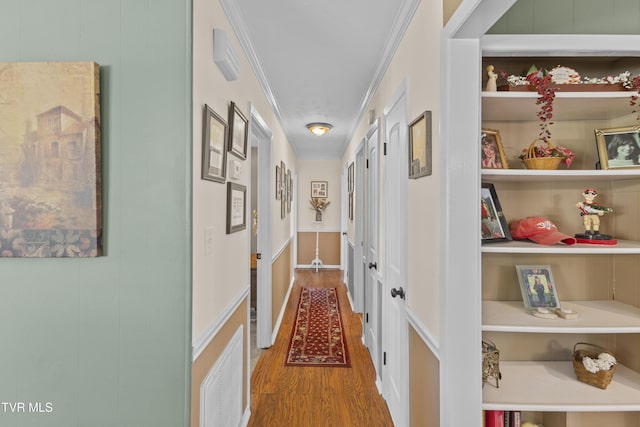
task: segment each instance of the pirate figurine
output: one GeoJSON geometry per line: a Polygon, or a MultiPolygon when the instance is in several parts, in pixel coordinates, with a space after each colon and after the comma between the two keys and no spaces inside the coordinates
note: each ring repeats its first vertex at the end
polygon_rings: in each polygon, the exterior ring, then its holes
{"type": "Polygon", "coordinates": [[[612,244],[618,243],[609,235],[601,234],[599,230],[600,226],[600,217],[606,213],[613,212],[612,208],[602,206],[598,203],[594,201],[598,194],[596,190],[587,188],[582,194],[585,200],[576,204],[582,218],[585,229],[585,233],[580,233],[575,235],[579,243],[589,243],[612,244]]]}

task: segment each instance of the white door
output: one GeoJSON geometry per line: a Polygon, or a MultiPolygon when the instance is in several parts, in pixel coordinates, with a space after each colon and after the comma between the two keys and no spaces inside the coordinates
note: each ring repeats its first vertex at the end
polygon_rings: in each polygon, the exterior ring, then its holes
{"type": "Polygon", "coordinates": [[[379,135],[377,122],[368,133],[365,144],[367,153],[366,185],[365,254],[364,260],[365,278],[365,311],[364,316],[365,344],[369,350],[376,370],[377,377],[380,378],[382,357],[381,336],[382,313],[381,306],[381,282],[378,275],[379,255],[379,147],[379,135]]]}
{"type": "Polygon", "coordinates": [[[364,143],[362,143],[357,150],[355,162],[354,203],[354,270],[353,274],[354,280],[354,310],[359,313],[364,313],[364,279],[365,275],[364,252],[364,214],[365,210],[363,205],[364,199],[365,150],[364,143]]]}
{"type": "Polygon", "coordinates": [[[385,229],[384,238],[385,275],[382,304],[383,308],[383,347],[384,361],[382,373],[383,392],[396,427],[408,426],[408,368],[408,355],[407,324],[405,312],[405,296],[407,290],[407,229],[408,138],[407,133],[406,93],[403,86],[385,112],[385,137],[387,153],[385,165],[384,194],[385,229]]]}

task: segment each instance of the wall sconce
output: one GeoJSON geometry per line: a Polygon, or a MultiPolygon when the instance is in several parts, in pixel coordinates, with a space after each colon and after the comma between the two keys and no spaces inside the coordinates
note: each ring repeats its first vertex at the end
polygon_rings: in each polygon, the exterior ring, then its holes
{"type": "Polygon", "coordinates": [[[332,128],[332,124],[324,123],[317,122],[315,123],[311,123],[307,124],[307,128],[315,135],[317,136],[321,136],[325,134],[332,128]]]}
{"type": "Polygon", "coordinates": [[[232,81],[237,79],[239,72],[239,62],[235,53],[224,31],[220,29],[213,29],[213,51],[214,61],[223,74],[227,81],[232,81]]]}

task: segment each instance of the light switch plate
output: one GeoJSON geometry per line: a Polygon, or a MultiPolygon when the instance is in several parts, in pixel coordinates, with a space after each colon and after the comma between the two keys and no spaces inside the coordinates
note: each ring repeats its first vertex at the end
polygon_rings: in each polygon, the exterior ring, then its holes
{"type": "Polygon", "coordinates": [[[206,227],[205,230],[205,255],[209,255],[213,252],[214,240],[214,231],[213,227],[206,227]]]}

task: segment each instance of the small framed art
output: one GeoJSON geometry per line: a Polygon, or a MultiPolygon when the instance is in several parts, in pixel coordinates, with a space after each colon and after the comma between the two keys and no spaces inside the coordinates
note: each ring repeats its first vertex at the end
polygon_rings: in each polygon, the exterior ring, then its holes
{"type": "Polygon", "coordinates": [[[501,139],[499,131],[492,129],[482,129],[481,134],[481,164],[483,169],[508,169],[508,165],[501,139]]]}
{"type": "Polygon", "coordinates": [[[275,196],[276,200],[280,200],[282,191],[281,177],[282,177],[281,173],[281,169],[279,165],[275,165],[275,196]]]}
{"type": "Polygon", "coordinates": [[[559,308],[560,305],[556,290],[556,285],[549,265],[516,265],[516,269],[520,286],[525,309],[530,311],[542,308],[552,312],[559,308]]]}
{"type": "Polygon", "coordinates": [[[227,182],[227,222],[226,233],[229,234],[242,230],[246,228],[246,186],[231,182],[227,182]]]}
{"type": "Polygon", "coordinates": [[[233,101],[232,103],[231,101],[229,109],[229,151],[241,159],[246,159],[247,155],[248,131],[248,120],[233,101]]]}
{"type": "Polygon", "coordinates": [[[311,197],[314,198],[327,198],[328,196],[328,182],[326,181],[311,181],[311,197]]]}
{"type": "Polygon", "coordinates": [[[349,165],[348,170],[348,192],[349,194],[353,193],[354,189],[354,162],[353,162],[349,165]]]}
{"type": "Polygon", "coordinates": [[[640,168],[640,126],[623,127],[606,129],[596,129],[595,133],[597,148],[601,169],[635,169],[640,168]]]}
{"type": "Polygon", "coordinates": [[[409,178],[415,179],[432,174],[432,126],[431,111],[426,111],[409,124],[409,178]]]}
{"type": "Polygon", "coordinates": [[[483,242],[501,241],[508,240],[512,240],[511,235],[493,184],[483,182],[481,190],[481,237],[483,242]]]}
{"type": "Polygon", "coordinates": [[[217,114],[212,108],[205,104],[203,124],[202,174],[201,179],[224,183],[226,178],[227,150],[227,124],[222,117],[217,114]]]}

